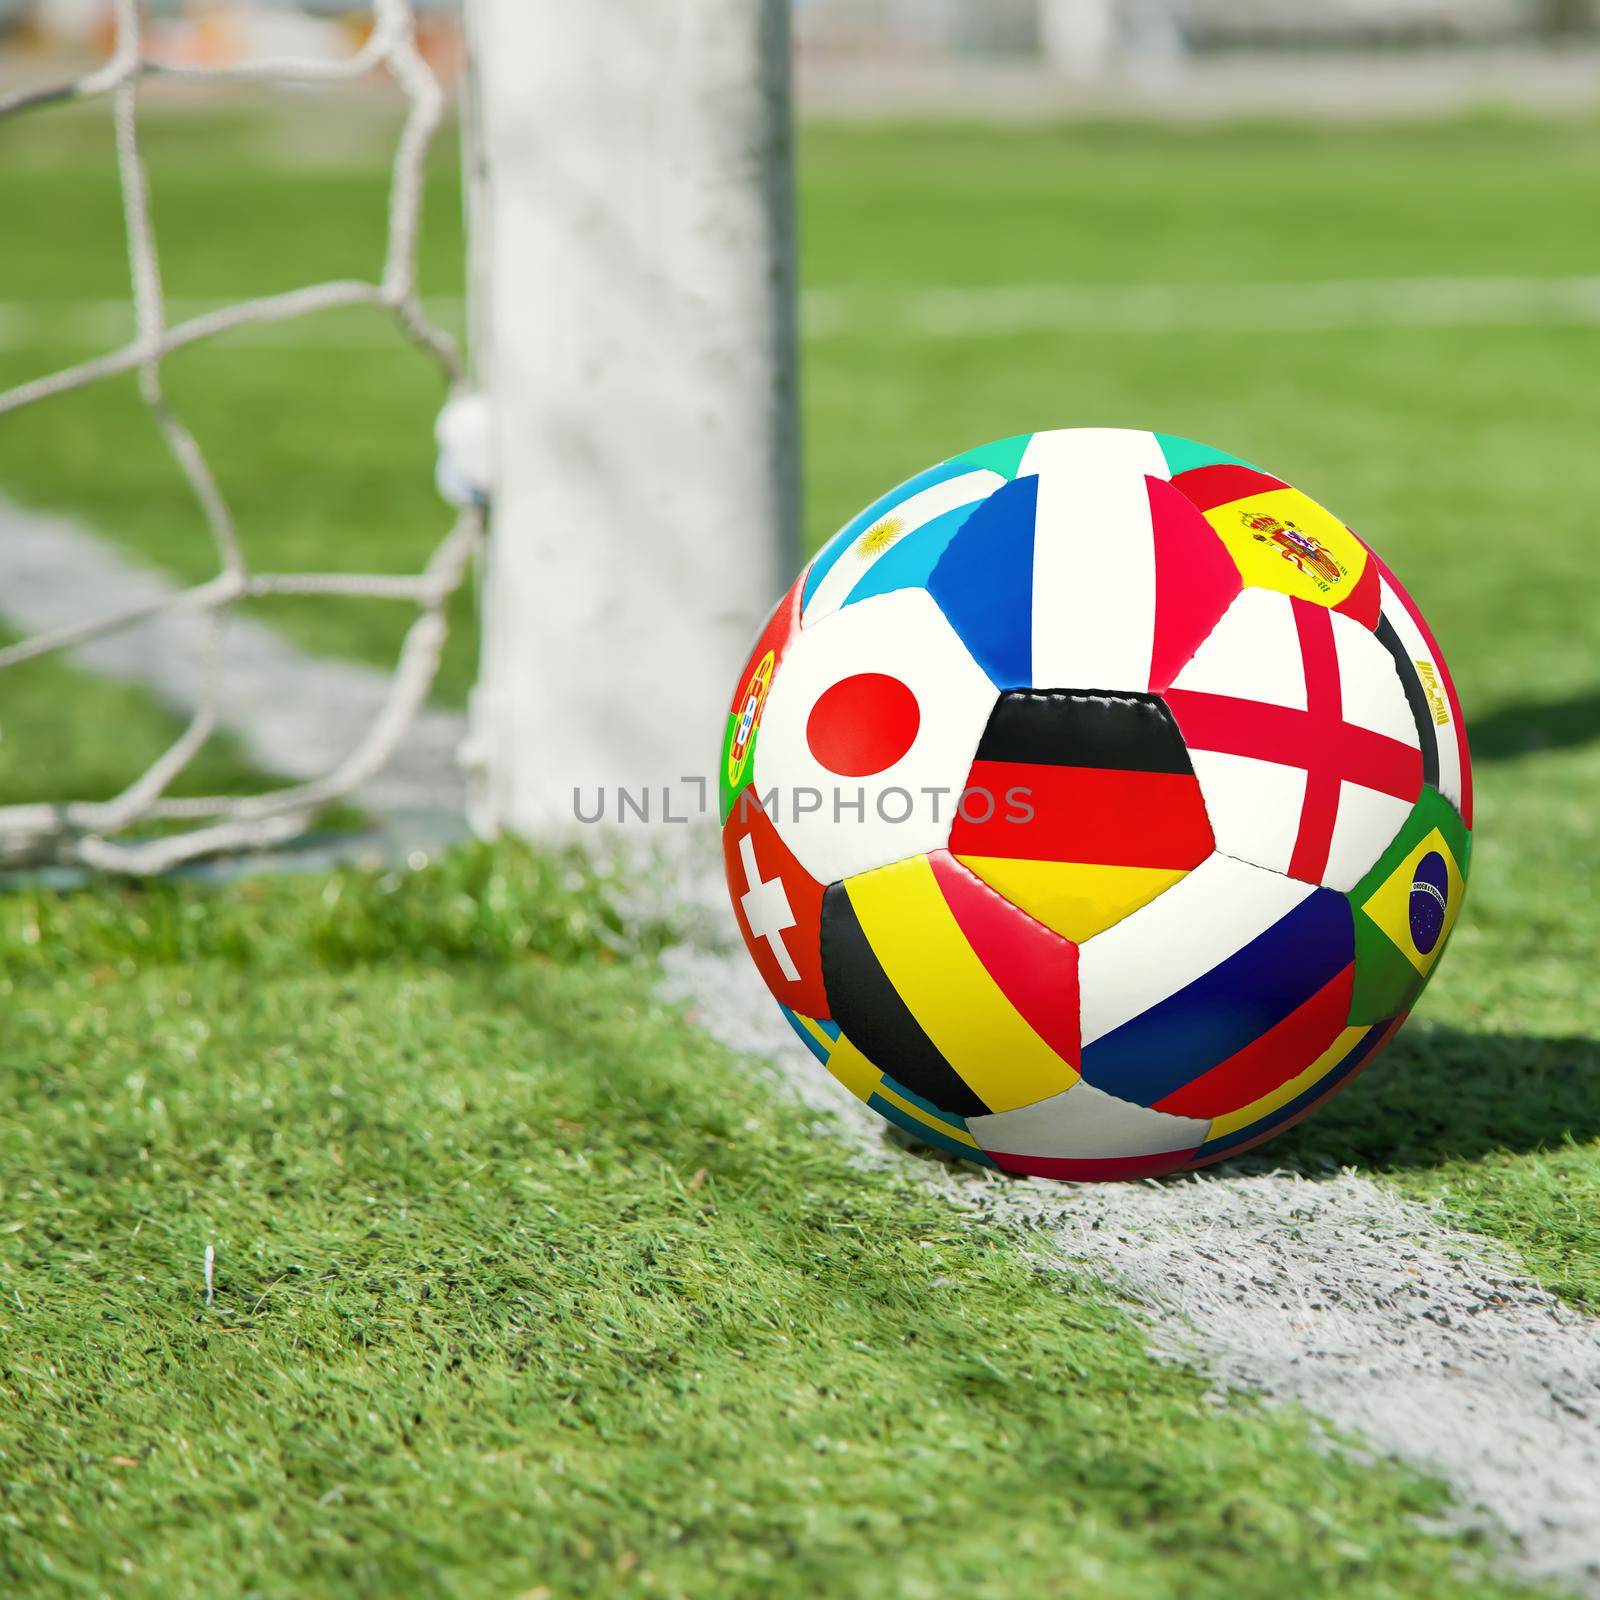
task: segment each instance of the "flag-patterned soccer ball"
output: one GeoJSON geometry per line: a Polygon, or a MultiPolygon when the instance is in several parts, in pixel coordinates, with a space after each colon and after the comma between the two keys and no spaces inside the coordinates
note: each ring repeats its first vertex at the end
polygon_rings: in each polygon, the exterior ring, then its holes
{"type": "Polygon", "coordinates": [[[1470,850],[1471,778],[1457,694],[1427,623],[1392,573],[1346,526],[1295,488],[1225,453],[1167,435],[1086,428],[1014,437],[955,457],[902,484],[850,521],[811,562],[765,624],[730,707],[719,774],[725,862],[737,922],[756,965],[801,1040],[858,1098],[925,1141],[978,1163],[1064,1179],[1127,1178],[1193,1168],[1245,1149],[1304,1116],[1368,1063],[1397,1029],[1437,962],[1461,906],[1470,850]]]}

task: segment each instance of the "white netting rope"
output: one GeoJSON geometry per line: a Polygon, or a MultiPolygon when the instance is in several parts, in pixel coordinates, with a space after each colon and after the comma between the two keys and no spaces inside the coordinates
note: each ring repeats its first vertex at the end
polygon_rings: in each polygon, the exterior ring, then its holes
{"type": "Polygon", "coordinates": [[[219,565],[215,577],[161,600],[73,623],[0,648],[0,669],[83,644],[177,609],[206,613],[211,623],[198,704],[183,732],[141,775],[110,800],[0,806],[0,864],[65,863],[116,871],[154,872],[209,852],[274,844],[303,831],[315,814],[369,780],[390,759],[433,684],[446,634],[445,604],[462,583],[482,535],[482,513],[466,505],[418,575],[250,572],[227,504],[194,437],[164,398],[161,361],[179,348],[232,330],[344,306],[373,305],[388,309],[407,338],[438,366],[452,391],[465,381],[454,338],[428,319],[416,281],[425,158],[444,111],[444,90],[417,48],[410,0],[373,0],[373,28],[361,48],[340,61],[273,57],[224,68],[182,66],[148,58],[143,53],[140,0],[115,0],[115,47],[104,65],[70,83],[0,97],[0,118],[47,105],[105,96],[111,97],[137,331],[122,348],[0,392],[0,415],[120,373],[137,371],[141,393],[204,515],[219,565]],[[138,144],[137,87],[147,76],[201,83],[340,82],[381,70],[385,69],[407,102],[391,171],[385,252],[379,281],[328,281],[240,302],[172,324],[167,320],[146,179],[138,144]],[[216,728],[222,654],[227,614],[242,599],[293,593],[395,600],[414,603],[418,614],[404,637],[385,701],[365,734],[334,769],[312,780],[247,797],[168,798],[166,790],[216,728]],[[137,825],[154,822],[189,824],[179,831],[138,838],[119,838],[137,825]]]}

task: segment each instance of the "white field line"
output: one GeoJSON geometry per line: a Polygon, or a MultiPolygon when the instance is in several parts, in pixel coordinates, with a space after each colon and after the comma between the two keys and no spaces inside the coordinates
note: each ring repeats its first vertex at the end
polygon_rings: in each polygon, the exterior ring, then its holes
{"type": "Polygon", "coordinates": [[[1364,329],[1484,326],[1572,326],[1600,324],[1600,276],[1543,278],[1507,277],[1435,277],[1284,283],[1101,285],[1050,284],[955,288],[813,290],[805,299],[804,328],[814,337],[880,334],[921,338],[994,336],[1055,332],[1167,333],[1171,332],[1344,331],[1364,329]]]}
{"type": "MultiPolygon", "coordinates": [[[[1084,1268],[1132,1298],[1157,1354],[1199,1366],[1219,1387],[1295,1404],[1365,1446],[1445,1481],[1456,1497],[1458,1525],[1483,1529],[1504,1541],[1506,1565],[1521,1575],[1600,1595],[1600,1325],[1565,1308],[1488,1240],[1455,1230],[1436,1212],[1349,1170],[1326,1178],[1201,1174],[1182,1181],[1077,1186],[1005,1179],[916,1160],[907,1167],[953,1202],[1006,1229],[1046,1265],[1084,1268]]],[[[704,942],[676,947],[665,958],[667,995],[691,1001],[695,1019],[729,1047],[769,1059],[785,1084],[808,1103],[831,1113],[866,1162],[904,1160],[886,1143],[881,1122],[831,1079],[795,1041],[741,948],[704,942]]],[[[694,892],[703,915],[723,895],[716,880],[694,892]]]]}
{"type": "MultiPolygon", "coordinates": [[[[334,768],[368,731],[390,689],[391,673],[366,666],[308,656],[261,623],[234,615],[228,622],[220,674],[218,723],[239,737],[247,757],[262,770],[305,781],[334,768]]],[[[133,562],[68,519],[24,510],[0,498],[0,617],[25,636],[78,621],[168,599],[177,591],[168,577],[133,562]]],[[[141,684],[184,716],[195,711],[204,687],[209,616],[181,608],[85,644],[73,656],[103,676],[141,684]]],[[[354,798],[377,809],[463,809],[466,782],[454,757],[465,733],[464,717],[426,708],[419,713],[395,757],[354,798]]],[[[0,738],[4,738],[5,675],[0,672],[0,738]]]]}
{"type": "MultiPolygon", "coordinates": [[[[1097,285],[1079,284],[908,288],[818,287],[802,294],[802,326],[810,338],[870,336],[961,338],[1056,332],[1325,332],[1391,328],[1586,326],[1600,324],[1600,277],[1436,277],[1291,282],[1097,285]]],[[[132,337],[130,303],[109,300],[0,301],[0,350],[41,349],[62,344],[109,349],[132,337]]],[[[231,339],[290,348],[376,348],[394,344],[397,335],[385,313],[347,310],[237,330],[231,339]]],[[[429,297],[429,315],[454,332],[465,328],[465,306],[458,297],[429,297]]],[[[202,315],[223,303],[175,298],[167,309],[172,321],[202,315]]]]}

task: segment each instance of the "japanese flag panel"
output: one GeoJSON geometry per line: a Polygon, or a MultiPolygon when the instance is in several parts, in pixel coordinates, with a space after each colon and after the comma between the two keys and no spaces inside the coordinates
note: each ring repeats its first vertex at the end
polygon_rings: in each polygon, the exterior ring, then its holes
{"type": "Polygon", "coordinates": [[[996,696],[994,688],[925,590],[908,588],[845,606],[820,627],[802,629],[792,643],[767,697],[754,762],[754,787],[773,814],[777,832],[804,870],[823,885],[945,845],[951,819],[996,696]]]}
{"type": "Polygon", "coordinates": [[[1014,480],[1000,488],[951,536],[927,585],[974,655],[1000,688],[1060,688],[1142,692],[1165,687],[1240,590],[1241,578],[1222,541],[1188,500],[1168,483],[1166,459],[1154,435],[1126,430],[1088,429],[1036,433],[1026,442],[1014,480]]]}
{"type": "Polygon", "coordinates": [[[1306,882],[1349,890],[1391,842],[1420,793],[1423,768],[1416,725],[1389,651],[1362,623],[1315,603],[1262,588],[1245,589],[1164,696],[1185,739],[1220,851],[1306,882]]]}

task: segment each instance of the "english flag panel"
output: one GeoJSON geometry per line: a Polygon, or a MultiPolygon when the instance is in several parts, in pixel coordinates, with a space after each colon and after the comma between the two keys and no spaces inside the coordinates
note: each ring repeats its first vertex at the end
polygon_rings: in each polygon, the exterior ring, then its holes
{"type": "Polygon", "coordinates": [[[1263,589],[1246,589],[1236,598],[1197,651],[1173,680],[1173,687],[1197,693],[1254,699],[1304,712],[1307,704],[1303,661],[1292,607],[1286,595],[1263,589]]]}
{"type": "Polygon", "coordinates": [[[1190,749],[1190,757],[1202,793],[1218,851],[1286,875],[1295,849],[1306,786],[1306,772],[1299,768],[1229,753],[1190,749]]]}
{"type": "Polygon", "coordinates": [[[1321,881],[1344,892],[1351,890],[1387,847],[1412,811],[1406,799],[1343,780],[1338,791],[1337,810],[1321,881]]]}
{"type": "Polygon", "coordinates": [[[1393,659],[1385,647],[1374,648],[1374,633],[1339,615],[1332,623],[1343,714],[1346,721],[1400,742],[1420,746],[1419,734],[1393,659]]]}
{"type": "Polygon", "coordinates": [[[1390,656],[1375,635],[1349,617],[1302,599],[1246,589],[1209,641],[1164,694],[1194,759],[1214,831],[1245,859],[1311,882],[1347,890],[1383,851],[1422,788],[1422,760],[1415,727],[1390,656]],[[1300,801],[1289,859],[1281,859],[1288,784],[1256,782],[1260,769],[1225,764],[1206,773],[1203,752],[1273,764],[1300,773],[1300,801]]]}

